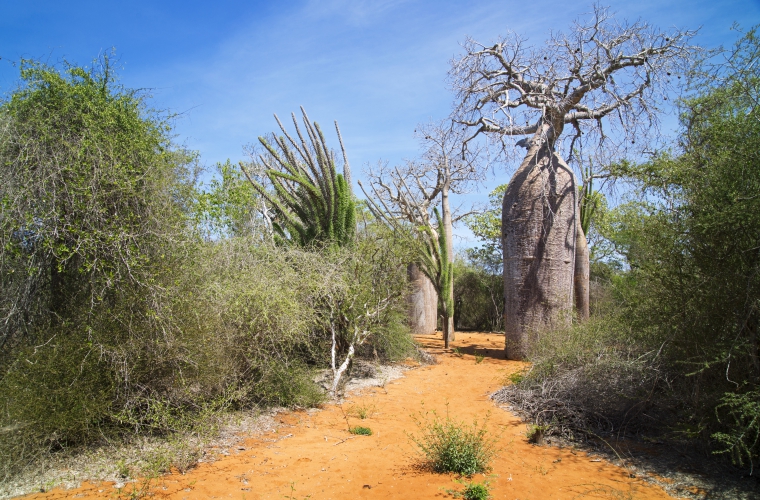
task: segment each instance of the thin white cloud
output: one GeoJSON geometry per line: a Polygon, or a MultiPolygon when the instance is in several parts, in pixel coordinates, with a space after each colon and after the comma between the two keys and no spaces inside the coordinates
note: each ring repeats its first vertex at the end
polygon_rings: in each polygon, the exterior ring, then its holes
{"type": "Polygon", "coordinates": [[[389,13],[394,9],[404,4],[409,3],[409,0],[309,0],[306,5],[303,12],[307,17],[317,20],[339,17],[349,24],[355,26],[363,26],[377,21],[382,16],[389,13]]]}

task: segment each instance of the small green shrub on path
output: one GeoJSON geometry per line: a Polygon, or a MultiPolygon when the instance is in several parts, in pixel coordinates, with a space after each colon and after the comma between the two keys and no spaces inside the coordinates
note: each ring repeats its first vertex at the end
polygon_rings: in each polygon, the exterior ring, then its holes
{"type": "Polygon", "coordinates": [[[527,429],[526,436],[529,442],[535,444],[542,445],[544,441],[544,437],[546,433],[549,429],[549,425],[541,425],[529,424],[527,429]]]}
{"type": "Polygon", "coordinates": [[[366,427],[359,426],[355,426],[355,427],[350,428],[350,433],[355,435],[359,435],[368,436],[372,435],[372,431],[370,428],[366,427]]]}
{"type": "Polygon", "coordinates": [[[428,419],[426,413],[420,417],[413,417],[421,432],[419,436],[409,435],[410,439],[416,444],[425,460],[435,472],[443,473],[452,472],[467,476],[488,471],[490,467],[490,462],[496,453],[494,440],[488,437],[486,429],[487,417],[479,427],[477,420],[470,426],[462,422],[457,422],[450,417],[447,404],[446,418],[442,418],[434,411],[430,412],[433,418],[428,419]]]}
{"type": "Polygon", "coordinates": [[[487,500],[492,498],[490,490],[489,482],[485,481],[484,483],[466,482],[460,479],[455,480],[455,481],[464,485],[466,487],[461,491],[447,489],[446,492],[456,498],[462,498],[465,500],[487,500]]]}
{"type": "Polygon", "coordinates": [[[464,492],[462,493],[462,497],[466,500],[487,500],[491,497],[489,488],[488,483],[475,483],[473,482],[466,485],[464,492]]]}

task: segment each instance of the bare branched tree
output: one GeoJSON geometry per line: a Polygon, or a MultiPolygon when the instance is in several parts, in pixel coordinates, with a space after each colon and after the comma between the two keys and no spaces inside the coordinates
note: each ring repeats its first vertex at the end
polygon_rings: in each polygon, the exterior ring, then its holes
{"type": "MultiPolygon", "coordinates": [[[[463,157],[460,153],[465,136],[461,126],[457,126],[451,121],[421,125],[416,132],[421,141],[423,152],[420,160],[407,162],[404,166],[390,167],[384,163],[368,172],[371,191],[379,209],[392,218],[408,222],[415,227],[435,228],[431,234],[433,240],[438,240],[438,231],[443,231],[447,247],[446,254],[453,257],[453,224],[470,213],[452,209],[450,195],[464,193],[468,186],[482,178],[483,170],[480,165],[478,150],[473,149],[472,153],[463,157]],[[432,221],[432,210],[440,202],[442,227],[432,221]]],[[[447,342],[454,339],[453,310],[451,306],[444,323],[444,338],[447,342]]],[[[453,288],[446,290],[436,290],[441,298],[453,305],[453,288]]]]}
{"type": "MultiPolygon", "coordinates": [[[[666,33],[639,21],[631,24],[617,22],[607,9],[596,5],[587,23],[574,22],[569,34],[552,33],[543,47],[528,46],[525,39],[510,33],[489,47],[470,39],[464,43],[465,55],[451,64],[450,79],[457,96],[455,120],[469,131],[461,152],[468,157],[469,144],[477,137],[485,134],[507,159],[516,155],[510,136],[527,136],[515,144],[528,149],[504,196],[502,222],[504,256],[506,353],[509,358],[524,358],[530,334],[571,319],[574,269],[587,276],[588,254],[582,243],[585,239],[579,223],[577,183],[569,164],[587,148],[592,148],[596,157],[620,157],[658,139],[657,102],[667,97],[672,78],[683,70],[697,49],[688,44],[694,32],[674,29],[666,33]],[[576,254],[587,261],[575,264],[576,254]],[[566,125],[573,132],[563,135],[566,125]]],[[[580,296],[575,299],[581,311],[588,299],[580,296]]]]}

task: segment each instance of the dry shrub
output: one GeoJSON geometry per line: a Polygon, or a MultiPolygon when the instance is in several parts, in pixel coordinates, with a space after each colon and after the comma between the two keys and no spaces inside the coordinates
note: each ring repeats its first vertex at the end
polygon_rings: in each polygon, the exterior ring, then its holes
{"type": "Polygon", "coordinates": [[[522,416],[538,425],[548,426],[547,433],[575,439],[584,438],[590,434],[609,433],[634,433],[651,423],[651,415],[660,408],[663,388],[667,386],[667,377],[661,366],[657,350],[647,351],[628,329],[615,318],[594,318],[586,323],[565,329],[546,332],[537,337],[528,355],[533,364],[529,372],[497,391],[492,397],[495,401],[509,405],[522,416]]]}

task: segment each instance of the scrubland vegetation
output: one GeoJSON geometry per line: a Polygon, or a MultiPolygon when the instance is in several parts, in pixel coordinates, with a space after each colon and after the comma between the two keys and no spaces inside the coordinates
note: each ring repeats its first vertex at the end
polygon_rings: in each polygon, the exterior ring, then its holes
{"type": "MultiPolygon", "coordinates": [[[[2,240],[0,259],[0,462],[5,479],[48,452],[144,434],[166,435],[190,431],[203,419],[226,410],[271,406],[305,407],[320,403],[326,395],[313,381],[315,370],[330,367],[331,349],[340,363],[350,352],[390,362],[415,352],[404,317],[405,271],[410,252],[383,226],[351,205],[350,232],[334,239],[315,222],[308,241],[286,241],[294,229],[275,232],[255,210],[262,198],[236,166],[218,165],[219,177],[209,186],[199,187],[197,158],[171,141],[170,117],[150,109],[148,96],[118,86],[107,57],[90,68],[67,66],[61,69],[24,61],[21,84],[0,107],[1,214],[2,240]],[[357,331],[366,335],[364,344],[354,342],[357,331]]],[[[263,175],[266,169],[252,160],[250,172],[263,175]]]]}
{"type": "MultiPolygon", "coordinates": [[[[464,220],[483,245],[454,258],[451,248],[451,212],[439,217],[433,197],[399,218],[379,199],[365,204],[353,196],[346,150],[341,142],[343,174],[321,129],[303,113],[303,128],[262,137],[246,163],[216,165],[214,181],[200,184],[200,158],[173,142],[170,116],[151,109],[148,95],[119,86],[107,56],[90,68],[22,62],[20,86],[0,103],[0,477],[7,479],[47,453],[147,434],[165,436],[191,431],[205,419],[229,410],[274,406],[305,407],[319,404],[327,395],[314,381],[315,370],[333,370],[333,395],[355,356],[394,362],[416,353],[406,319],[407,263],[419,262],[441,293],[440,309],[456,329],[504,330],[505,292],[502,279],[501,199],[506,185],[493,190],[489,209],[464,220]]],[[[681,127],[677,145],[636,162],[619,160],[604,166],[602,178],[624,187],[624,201],[613,207],[586,183],[583,215],[591,253],[591,318],[533,333],[526,356],[533,366],[494,396],[523,412],[542,432],[577,439],[589,436],[647,434],[699,444],[712,453],[725,454],[740,466],[753,467],[760,452],[760,120],[758,113],[760,45],[754,30],[747,32],[721,65],[705,60],[692,67],[680,106],[681,127]]],[[[435,471],[485,472],[495,452],[484,428],[433,415],[414,440],[435,471]]],[[[472,498],[488,498],[487,486],[472,485],[472,498]]],[[[369,428],[355,427],[354,433],[371,435],[369,428]]]]}

